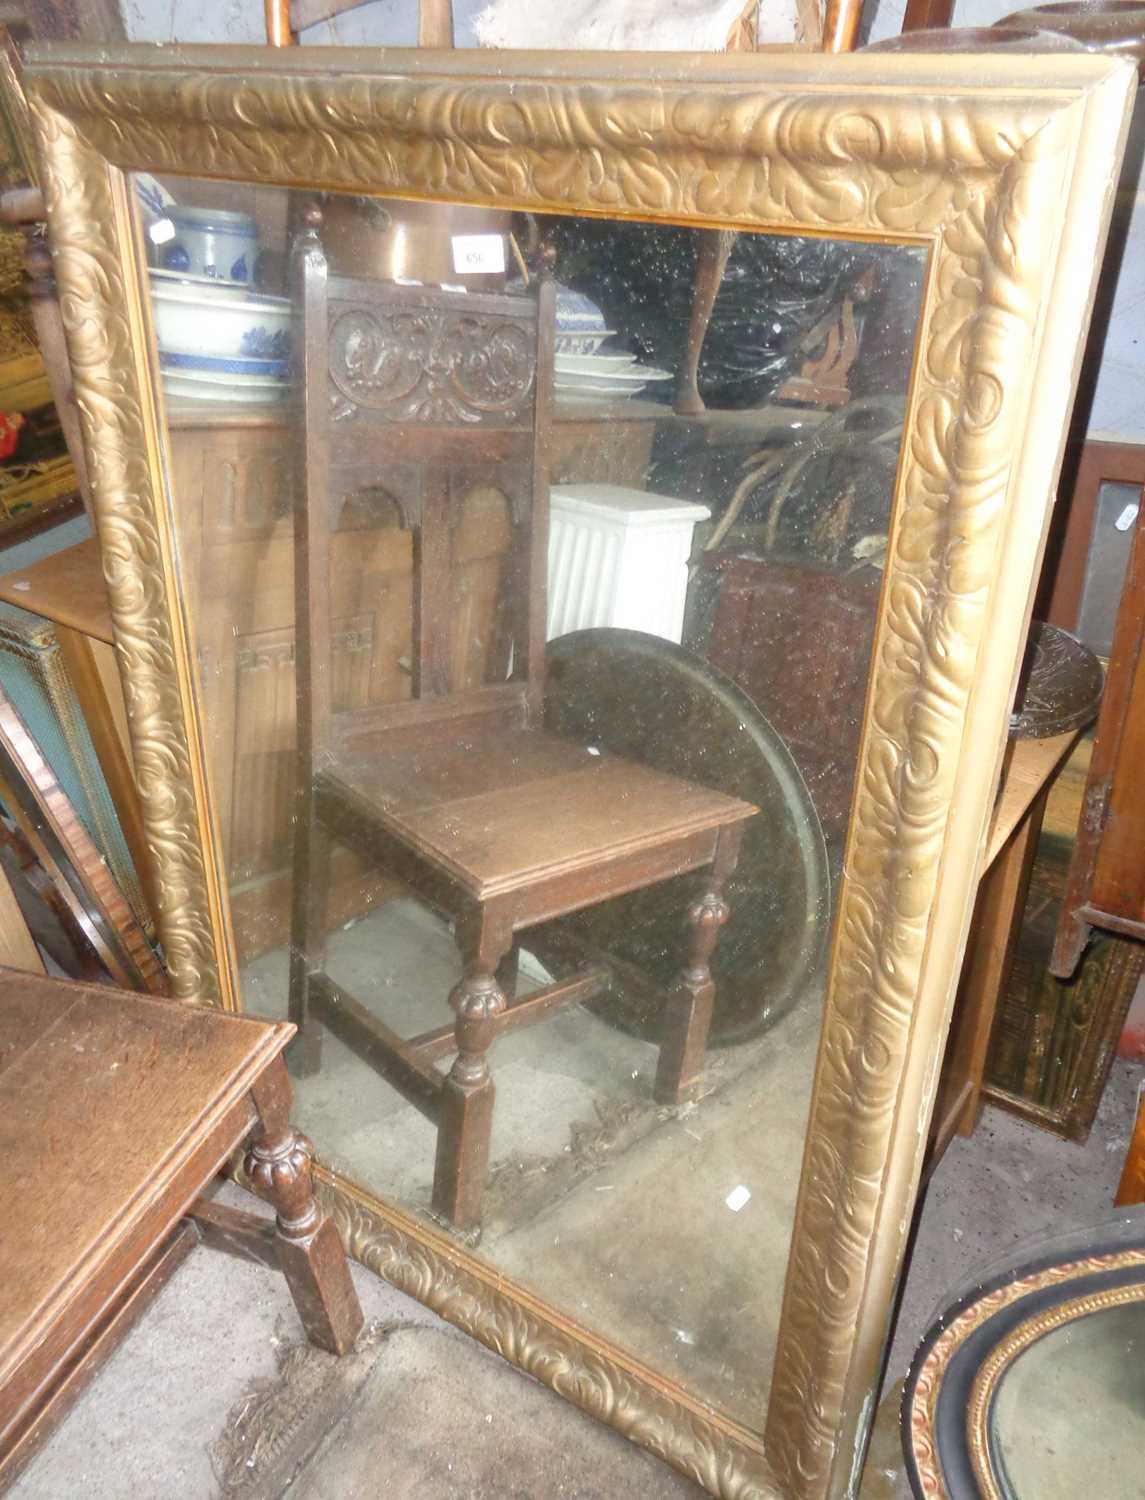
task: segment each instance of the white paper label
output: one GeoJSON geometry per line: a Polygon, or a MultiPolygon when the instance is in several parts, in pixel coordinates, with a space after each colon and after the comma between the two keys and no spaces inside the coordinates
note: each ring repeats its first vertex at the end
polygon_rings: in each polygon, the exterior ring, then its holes
{"type": "Polygon", "coordinates": [[[1117,530],[1123,532],[1128,530],[1133,524],[1137,517],[1139,509],[1138,503],[1131,503],[1126,505],[1114,523],[1117,530]]]}
{"type": "Polygon", "coordinates": [[[751,1192],[742,1184],[735,1187],[725,1200],[727,1206],[731,1211],[739,1213],[751,1198],[751,1192]]]}
{"type": "Polygon", "coordinates": [[[505,269],[505,244],[503,236],[496,234],[477,235],[452,235],[452,249],[454,269],[458,274],[484,274],[503,273],[505,269]]]}
{"type": "Polygon", "coordinates": [[[150,238],[155,245],[162,245],[175,237],[175,228],[170,218],[161,218],[151,224],[148,231],[150,238]]]}

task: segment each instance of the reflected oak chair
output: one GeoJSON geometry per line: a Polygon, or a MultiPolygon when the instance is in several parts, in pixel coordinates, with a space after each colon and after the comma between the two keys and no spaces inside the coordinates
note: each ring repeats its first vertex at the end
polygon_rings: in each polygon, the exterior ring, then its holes
{"type": "Polygon", "coordinates": [[[610,974],[600,965],[521,998],[506,998],[505,975],[515,972],[514,936],[534,924],[692,870],[705,872],[686,917],[687,953],[679,981],[666,998],[654,1097],[665,1104],[685,1101],[700,1084],[714,991],[708,963],[729,910],[721,896],[753,806],[710,789],[545,733],[542,729],[548,529],[547,449],[551,423],[554,332],[553,286],[543,281],[535,296],[470,294],[329,275],[319,236],[321,209],[310,204],[294,252],[294,275],[300,298],[296,359],[303,450],[295,514],[299,720],[290,1015],[302,1031],[295,1066],[303,1075],[318,1067],[322,1021],[438,1126],[432,1208],[459,1230],[477,1225],[487,1172],[494,1092],[487,1054],[496,1036],[604,991],[610,974]],[[328,868],[334,838],[378,861],[454,924],[465,972],[450,996],[456,1022],[402,1040],[324,972],[328,868]],[[383,488],[413,536],[413,625],[409,700],[339,712],[332,701],[330,522],[348,497],[383,488]],[[452,539],[468,494],[492,486],[506,498],[514,535],[503,578],[504,625],[491,659],[503,665],[484,686],[454,685],[452,539]],[[455,1053],[448,1075],[433,1062],[455,1053]]]}

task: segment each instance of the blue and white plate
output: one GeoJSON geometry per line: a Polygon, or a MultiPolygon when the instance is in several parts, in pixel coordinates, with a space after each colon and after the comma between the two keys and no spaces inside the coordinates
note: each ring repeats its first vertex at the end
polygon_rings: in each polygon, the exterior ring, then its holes
{"type": "Polygon", "coordinates": [[[647,385],[672,380],[671,372],[657,368],[635,364],[603,373],[556,373],[554,389],[562,395],[584,397],[627,396],[639,394],[647,385]]]}
{"type": "Polygon", "coordinates": [[[557,376],[585,374],[598,375],[624,370],[636,366],[637,356],[631,353],[621,352],[596,353],[588,355],[566,354],[558,351],[555,358],[555,371],[557,376]]]}

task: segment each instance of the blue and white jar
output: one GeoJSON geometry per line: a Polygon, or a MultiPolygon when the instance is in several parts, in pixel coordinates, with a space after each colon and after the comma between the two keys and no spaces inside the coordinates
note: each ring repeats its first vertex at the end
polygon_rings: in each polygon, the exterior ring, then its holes
{"type": "Polygon", "coordinates": [[[249,214],[213,209],[195,208],[172,204],[166,214],[176,234],[159,248],[159,257],[162,268],[175,272],[225,281],[247,283],[251,281],[258,252],[258,234],[256,222],[249,214]]]}

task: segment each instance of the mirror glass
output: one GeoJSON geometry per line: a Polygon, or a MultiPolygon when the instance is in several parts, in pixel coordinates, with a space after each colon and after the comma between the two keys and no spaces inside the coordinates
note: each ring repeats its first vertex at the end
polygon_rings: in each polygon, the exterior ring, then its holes
{"type": "Polygon", "coordinates": [[[1009,1500],[1072,1500],[1080,1494],[1130,1495],[1140,1491],[1141,1457],[1145,1444],[1145,1298],[1110,1307],[1071,1320],[1045,1335],[1019,1356],[1001,1380],[992,1415],[992,1436],[999,1476],[1009,1500]]]}
{"type": "Polygon", "coordinates": [[[1118,608],[1134,536],[1134,525],[1140,500],[1140,486],[1118,481],[1105,481],[1099,486],[1091,541],[1086,560],[1076,631],[1079,638],[1100,656],[1108,659],[1111,653],[1118,608]]]}
{"type": "Polygon", "coordinates": [[[566,1314],[750,1427],[762,1424],[794,1208],[926,261],[921,247],[563,217],[147,177],[138,188],[182,587],[194,635],[213,810],[226,869],[243,1002],[251,1013],[307,1019],[291,1054],[299,1120],[332,1166],[445,1231],[566,1314]],[[306,235],[305,272],[288,248],[306,235]]]}

